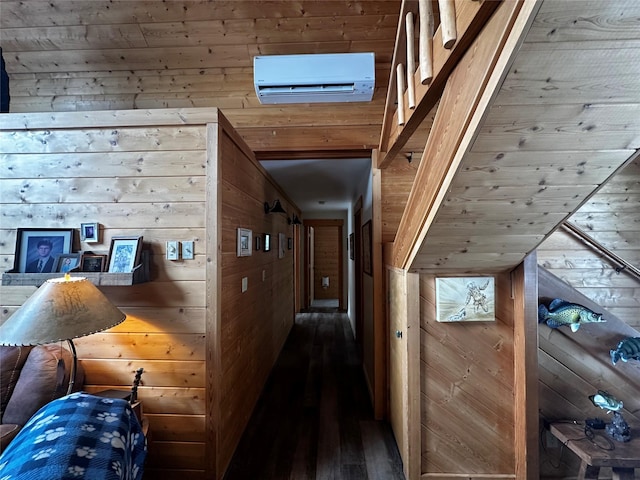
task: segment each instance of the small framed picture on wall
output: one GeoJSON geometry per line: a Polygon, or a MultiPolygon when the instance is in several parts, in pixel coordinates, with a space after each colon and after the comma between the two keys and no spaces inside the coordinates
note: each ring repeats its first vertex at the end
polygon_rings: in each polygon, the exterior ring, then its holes
{"type": "Polygon", "coordinates": [[[99,223],[81,223],[80,234],[81,232],[81,241],[89,243],[94,243],[99,241],[99,223]]]}
{"type": "Polygon", "coordinates": [[[252,232],[250,229],[242,228],[238,228],[237,233],[237,257],[252,256],[252,243],[253,241],[252,236],[252,232]]]}

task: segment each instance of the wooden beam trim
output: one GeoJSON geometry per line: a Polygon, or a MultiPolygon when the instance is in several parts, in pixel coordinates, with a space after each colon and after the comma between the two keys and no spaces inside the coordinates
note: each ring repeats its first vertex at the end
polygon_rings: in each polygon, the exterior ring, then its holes
{"type": "Polygon", "coordinates": [[[350,149],[348,150],[307,150],[287,151],[283,150],[277,151],[254,151],[257,161],[284,160],[298,160],[321,159],[345,159],[368,158],[372,156],[372,149],[350,149]]]}
{"type": "Polygon", "coordinates": [[[218,122],[219,108],[202,107],[198,108],[149,110],[145,109],[131,110],[115,110],[76,112],[15,113],[8,113],[0,116],[0,130],[25,130],[61,128],[106,128],[111,127],[116,128],[169,125],[195,125],[218,122]]]}
{"type": "Polygon", "coordinates": [[[525,258],[524,262],[513,272],[511,280],[514,304],[514,391],[515,407],[514,411],[515,441],[515,468],[516,478],[539,478],[538,437],[538,327],[537,319],[538,285],[537,256],[535,252],[525,258]]]}
{"type": "MultiPolygon", "coordinates": [[[[395,81],[391,76],[383,122],[382,135],[379,148],[381,152],[386,152],[378,167],[382,169],[387,167],[417,129],[438,101],[441,95],[449,76],[461,58],[477,37],[488,20],[500,3],[492,1],[477,2],[459,1],[460,5],[456,7],[457,16],[456,20],[459,30],[459,39],[452,49],[445,49],[442,42],[442,32],[440,26],[436,31],[433,42],[433,80],[427,85],[422,85],[421,80],[420,68],[414,74],[416,105],[415,109],[403,108],[403,112],[396,111],[393,115],[386,109],[390,107],[389,95],[394,91],[391,84],[395,81]],[[404,114],[404,126],[398,126],[397,118],[400,113],[404,114]]],[[[394,68],[397,61],[394,54],[394,68]]]]}

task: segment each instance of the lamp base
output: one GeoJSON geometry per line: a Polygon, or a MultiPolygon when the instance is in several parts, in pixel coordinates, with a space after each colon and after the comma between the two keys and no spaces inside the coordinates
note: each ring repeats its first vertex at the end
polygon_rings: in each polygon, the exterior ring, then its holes
{"type": "Polygon", "coordinates": [[[67,396],[73,392],[73,387],[74,387],[77,369],[77,356],[75,347],[73,341],[70,339],[67,340],[73,358],[71,370],[69,383],[67,391],[67,396]]]}

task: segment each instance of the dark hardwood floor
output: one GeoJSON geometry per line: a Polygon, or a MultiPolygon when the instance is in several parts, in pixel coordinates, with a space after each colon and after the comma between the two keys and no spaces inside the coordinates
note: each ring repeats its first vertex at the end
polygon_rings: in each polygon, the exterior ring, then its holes
{"type": "Polygon", "coordinates": [[[295,324],[273,369],[225,476],[225,480],[318,479],[351,480],[361,479],[382,480],[404,479],[401,461],[394,438],[388,423],[374,420],[372,408],[353,337],[347,316],[329,308],[297,315],[295,324]]]}

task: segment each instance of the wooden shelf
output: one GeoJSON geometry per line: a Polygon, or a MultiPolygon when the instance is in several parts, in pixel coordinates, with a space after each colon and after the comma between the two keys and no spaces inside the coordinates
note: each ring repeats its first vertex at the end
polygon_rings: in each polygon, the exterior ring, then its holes
{"type": "MultiPolygon", "coordinates": [[[[142,261],[131,273],[86,272],[76,271],[70,271],[71,277],[85,277],[94,284],[98,286],[128,286],[143,283],[149,281],[148,254],[147,256],[143,250],[142,261]]],[[[40,286],[47,280],[53,278],[60,278],[65,275],[61,273],[17,273],[10,271],[2,274],[2,286],[40,286]]]]}

